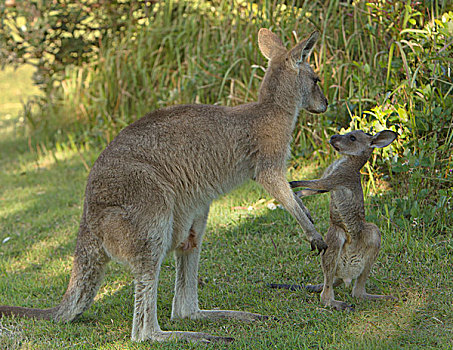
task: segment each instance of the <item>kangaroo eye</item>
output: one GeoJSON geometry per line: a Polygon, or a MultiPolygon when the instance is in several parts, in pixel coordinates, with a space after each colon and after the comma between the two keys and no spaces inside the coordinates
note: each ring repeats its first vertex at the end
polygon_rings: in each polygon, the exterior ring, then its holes
{"type": "Polygon", "coordinates": [[[316,83],[320,82],[320,79],[316,77],[317,78],[313,78],[314,84],[318,84],[316,83]]]}
{"type": "Polygon", "coordinates": [[[356,141],[356,137],[352,135],[350,137],[351,142],[352,141],[356,141]]]}

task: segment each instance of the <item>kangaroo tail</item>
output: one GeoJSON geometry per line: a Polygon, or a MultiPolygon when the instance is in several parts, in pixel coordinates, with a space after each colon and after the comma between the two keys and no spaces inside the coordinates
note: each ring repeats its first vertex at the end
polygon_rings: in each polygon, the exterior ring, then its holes
{"type": "Polygon", "coordinates": [[[291,188],[296,188],[304,186],[303,183],[303,181],[290,181],[289,184],[291,188]]]}
{"type": "Polygon", "coordinates": [[[101,240],[89,232],[87,228],[81,225],[74,255],[74,263],[70,279],[67,290],[58,306],[48,309],[27,308],[14,306],[0,306],[0,317],[5,316],[12,316],[60,321],[63,322],[69,322],[75,319],[83,313],[92,303],[102,281],[106,264],[110,260],[103,249],[101,240]]]}
{"type": "Polygon", "coordinates": [[[306,287],[303,285],[287,284],[283,284],[271,283],[272,284],[267,284],[267,287],[274,289],[287,289],[293,291],[304,289],[306,287]]]}
{"type": "Polygon", "coordinates": [[[57,308],[43,309],[28,308],[24,307],[12,306],[0,306],[0,317],[6,316],[13,316],[25,318],[32,318],[49,320],[53,319],[57,308]]]}

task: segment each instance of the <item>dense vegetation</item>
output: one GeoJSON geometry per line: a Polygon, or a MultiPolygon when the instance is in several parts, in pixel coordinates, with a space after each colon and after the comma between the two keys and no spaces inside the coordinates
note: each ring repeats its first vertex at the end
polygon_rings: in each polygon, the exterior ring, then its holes
{"type": "MultiPolygon", "coordinates": [[[[420,324],[431,324],[426,345],[414,333],[414,344],[437,347],[434,339],[444,334],[437,321],[451,331],[451,267],[441,267],[443,262],[451,262],[453,226],[453,104],[452,94],[453,7],[450,1],[409,1],[383,0],[361,1],[252,1],[248,0],[108,2],[35,1],[23,2],[9,0],[0,3],[0,58],[7,64],[31,63],[36,66],[35,78],[43,93],[24,102],[23,132],[33,154],[42,154],[46,162],[57,161],[46,173],[50,180],[43,182],[40,174],[30,175],[32,185],[46,188],[54,185],[59,171],[77,178],[79,185],[67,198],[81,193],[85,174],[73,169],[76,160],[81,159],[87,169],[98,152],[86,155],[87,148],[100,149],[126,125],[153,109],[179,103],[202,103],[235,105],[255,100],[266,64],[256,45],[258,28],[266,27],[278,33],[289,47],[316,28],[322,33],[310,62],[322,78],[321,84],[330,104],[326,114],[316,116],[302,111],[295,132],[290,172],[294,176],[309,175],[301,172],[314,165],[324,168],[335,156],[326,141],[334,133],[356,128],[374,131],[389,128],[399,133],[398,143],[377,153],[364,170],[368,218],[380,225],[387,235],[382,264],[376,264],[380,277],[371,281],[380,288],[389,283],[398,284],[410,301],[428,299],[427,306],[413,321],[402,321],[403,313],[392,319],[397,330],[403,323],[402,342],[411,339],[410,329],[421,330],[420,324]],[[60,157],[70,159],[68,169],[61,167],[60,157]]],[[[226,213],[238,225],[233,227],[222,217],[226,210],[222,202],[215,207],[210,227],[219,244],[227,244],[222,239],[233,242],[238,251],[259,248],[275,267],[275,272],[261,271],[262,259],[254,255],[247,260],[237,254],[230,258],[236,264],[249,264],[250,269],[238,272],[238,280],[229,282],[236,288],[246,289],[243,282],[268,276],[312,279],[315,262],[302,260],[290,237],[272,240],[281,230],[297,232],[294,221],[286,221],[278,226],[285,216],[276,210],[263,218],[249,214],[226,213]],[[285,265],[284,257],[307,264],[299,272],[297,265],[285,265]],[[271,235],[258,236],[255,225],[264,225],[271,235]]],[[[381,334],[394,334],[393,330],[379,328],[386,311],[375,320],[352,318],[352,333],[341,334],[342,316],[331,319],[317,315],[316,306],[311,306],[314,317],[325,329],[310,322],[296,327],[299,332],[309,329],[323,337],[319,344],[335,343],[335,329],[339,340],[347,344],[357,335],[360,339],[369,327],[377,334],[372,343],[378,348],[381,334]],[[367,326],[359,332],[362,320],[367,326]]],[[[72,218],[80,214],[77,196],[66,209],[63,204],[66,197],[58,199],[52,208],[55,194],[52,190],[40,203],[62,221],[62,235],[55,240],[64,240],[65,232],[74,231],[76,219],[60,219],[58,212],[64,217],[72,218]]],[[[248,193],[226,200],[226,207],[243,206],[264,194],[254,187],[248,193]]],[[[32,221],[17,227],[18,218],[12,215],[4,221],[3,232],[27,230],[32,221]]],[[[316,212],[321,230],[325,228],[326,197],[316,212]]],[[[5,182],[5,198],[21,185],[18,177],[5,182]]],[[[33,173],[33,161],[27,158],[18,173],[4,166],[12,174],[33,173]]],[[[285,304],[263,292],[272,302],[266,301],[266,308],[281,310],[285,304]]],[[[52,302],[59,298],[66,282],[62,276],[52,302]]],[[[39,221],[37,225],[43,226],[43,239],[54,229],[39,221]]],[[[94,310],[107,320],[115,317],[100,308],[94,310]]],[[[252,205],[264,213],[266,209],[261,200],[252,205]]],[[[127,337],[129,330],[125,324],[117,337],[127,337]]],[[[12,251],[12,257],[21,256],[19,243],[12,251]]],[[[208,257],[214,261],[226,253],[221,251],[208,257]]],[[[239,303],[241,291],[231,302],[233,309],[239,303]]],[[[111,280],[124,285],[115,270],[111,280]]],[[[60,261],[53,261],[49,271],[56,271],[60,261]]],[[[120,293],[120,299],[110,301],[122,305],[125,293],[120,293]]],[[[205,270],[206,276],[216,276],[217,270],[205,270]]],[[[70,249],[66,247],[56,255],[69,254],[70,249]]],[[[302,340],[285,334],[295,344],[302,340]]],[[[252,326],[255,332],[266,332],[259,326],[252,326]]],[[[318,339],[307,332],[306,339],[318,339]]],[[[0,271],[8,271],[6,261],[0,271]]],[[[257,312],[255,301],[248,302],[257,312]]],[[[320,175],[319,169],[308,176],[320,175]]],[[[71,326],[82,332],[80,325],[71,326]]],[[[31,256],[32,264],[39,258],[31,256]]]]}

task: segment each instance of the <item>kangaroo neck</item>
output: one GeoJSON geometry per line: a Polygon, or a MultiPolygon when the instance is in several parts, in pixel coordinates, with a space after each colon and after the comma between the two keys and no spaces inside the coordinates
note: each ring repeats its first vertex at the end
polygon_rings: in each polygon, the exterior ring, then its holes
{"type": "Polygon", "coordinates": [[[367,155],[353,156],[349,155],[344,157],[348,159],[348,164],[351,168],[351,170],[357,171],[359,174],[360,172],[360,171],[367,162],[369,158],[369,156],[367,155]]]}
{"type": "Polygon", "coordinates": [[[271,66],[269,66],[264,77],[259,90],[258,99],[258,103],[266,106],[267,108],[276,112],[281,116],[282,114],[292,119],[296,117],[299,113],[301,100],[300,93],[297,89],[290,89],[281,82],[281,69],[276,69],[271,66]]]}
{"type": "Polygon", "coordinates": [[[272,93],[266,89],[261,89],[258,99],[258,103],[265,106],[268,110],[272,110],[276,112],[281,116],[284,115],[291,119],[295,118],[299,113],[300,109],[297,102],[298,102],[295,96],[290,96],[286,95],[280,96],[276,93],[272,93]]]}
{"type": "Polygon", "coordinates": [[[260,92],[258,98],[258,103],[260,107],[265,113],[269,122],[272,120],[281,126],[282,124],[287,126],[287,131],[291,133],[294,130],[299,113],[300,108],[296,102],[296,98],[287,95],[269,91],[269,88],[264,87],[260,89],[260,92]]]}

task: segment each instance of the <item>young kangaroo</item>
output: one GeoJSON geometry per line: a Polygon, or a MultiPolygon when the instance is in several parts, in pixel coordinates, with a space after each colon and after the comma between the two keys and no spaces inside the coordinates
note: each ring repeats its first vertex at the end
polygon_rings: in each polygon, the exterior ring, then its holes
{"type": "Polygon", "coordinates": [[[258,101],[234,107],[206,105],[179,105],[151,112],[122,130],[100,155],[94,164],[88,177],[83,210],[74,257],[74,265],[67,290],[58,306],[50,309],[35,309],[0,305],[0,314],[39,318],[67,322],[74,320],[89,307],[99,288],[107,262],[112,258],[123,262],[131,268],[135,282],[135,299],[132,330],[132,341],[182,339],[206,341],[231,339],[196,332],[162,331],[157,321],[156,304],[158,280],[162,262],[167,253],[174,251],[176,262],[176,279],[172,309],[172,318],[257,320],[263,316],[246,312],[223,310],[201,310],[198,303],[197,276],[202,239],[205,229],[210,205],[214,199],[251,178],[256,180],[294,216],[302,227],[313,249],[324,251],[327,246],[307,215],[308,211],[294,194],[285,178],[286,164],[293,130],[299,111],[305,109],[314,113],[323,113],[327,107],[327,101],[318,84],[319,79],[306,61],[319,35],[315,32],[287,52],[278,36],[266,29],[260,29],[258,36],[259,49],[269,62],[259,93],[258,101]]]}
{"type": "MultiPolygon", "coordinates": [[[[309,291],[321,292],[321,300],[324,305],[332,307],[337,310],[352,309],[347,303],[335,300],[333,287],[339,285],[342,279],[347,286],[356,278],[352,293],[354,297],[366,299],[396,299],[392,296],[376,295],[368,294],[365,289],[365,283],[370,273],[371,268],[377,257],[380,249],[381,237],[380,231],[376,225],[365,221],[364,203],[360,172],[361,168],[365,165],[372,153],[374,148],[386,147],[395,140],[398,134],[389,130],[385,130],[373,136],[358,129],[344,135],[335,135],[330,138],[330,145],[344,157],[336,161],[327,168],[321,179],[308,181],[294,181],[290,183],[292,188],[303,187],[309,188],[296,193],[302,196],[330,191],[331,195],[330,208],[330,226],[326,236],[327,250],[322,256],[322,268],[324,276],[324,284],[305,286],[309,291]]],[[[296,286],[290,286],[292,290],[296,286]]]]}

